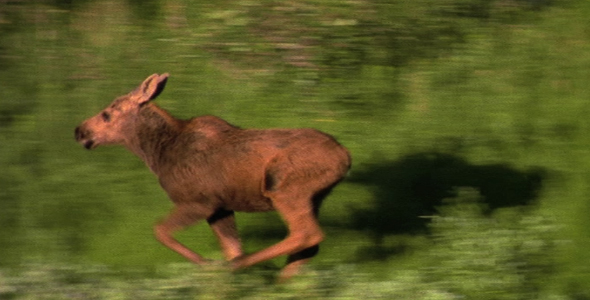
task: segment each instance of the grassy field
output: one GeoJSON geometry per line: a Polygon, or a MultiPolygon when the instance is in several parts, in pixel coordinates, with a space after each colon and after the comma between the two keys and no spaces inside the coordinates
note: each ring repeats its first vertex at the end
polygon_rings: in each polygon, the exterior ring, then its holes
{"type": "MultiPolygon", "coordinates": [[[[584,1],[477,1],[473,0],[369,1],[220,1],[202,4],[189,1],[125,1],[89,0],[80,2],[54,1],[41,4],[13,1],[0,7],[0,226],[0,299],[72,298],[121,299],[183,298],[339,298],[380,297],[408,299],[590,299],[590,246],[587,193],[590,182],[588,78],[590,74],[590,6],[584,1]],[[73,127],[120,95],[129,92],[149,74],[167,72],[172,75],[157,104],[181,118],[212,113],[242,127],[314,127],[336,136],[352,153],[354,164],[348,178],[325,202],[320,219],[327,237],[318,256],[302,276],[283,286],[271,284],[283,258],[232,276],[221,264],[202,269],[191,266],[154,241],[151,226],[172,207],[155,178],[139,160],[119,147],[84,151],[73,139],[73,127]]],[[[238,223],[248,253],[278,241],[286,232],[276,214],[239,214],[238,223]]],[[[201,224],[180,234],[178,238],[207,257],[222,259],[216,242],[206,225],[201,224]]]]}

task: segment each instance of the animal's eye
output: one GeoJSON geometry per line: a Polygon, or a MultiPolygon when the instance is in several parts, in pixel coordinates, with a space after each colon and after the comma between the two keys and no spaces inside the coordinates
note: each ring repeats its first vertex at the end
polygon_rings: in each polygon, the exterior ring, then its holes
{"type": "Polygon", "coordinates": [[[110,114],[106,112],[102,112],[101,116],[103,120],[103,121],[108,122],[109,122],[111,118],[110,114]]]}

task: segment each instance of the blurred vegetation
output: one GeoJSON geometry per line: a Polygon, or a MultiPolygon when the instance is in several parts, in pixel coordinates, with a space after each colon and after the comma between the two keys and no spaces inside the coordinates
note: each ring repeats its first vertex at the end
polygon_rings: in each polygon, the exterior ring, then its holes
{"type": "Polygon", "coordinates": [[[121,273],[102,266],[85,266],[50,264],[25,265],[22,271],[0,272],[0,296],[31,299],[41,298],[96,299],[291,299],[356,299],[360,298],[413,299],[581,299],[589,294],[568,295],[559,293],[549,288],[550,278],[555,271],[550,253],[562,241],[551,239],[558,227],[552,219],[538,215],[520,214],[516,209],[509,209],[498,212],[492,219],[483,215],[483,205],[474,189],[462,189],[457,197],[446,199],[454,205],[443,208],[430,225],[433,239],[428,247],[414,254],[421,262],[410,268],[397,268],[385,278],[375,279],[370,275],[360,272],[353,265],[345,264],[311,268],[303,275],[281,285],[269,283],[267,271],[257,270],[231,276],[219,266],[196,268],[188,263],[173,264],[158,268],[151,274],[147,276],[131,272],[121,273]]]}
{"type": "MultiPolygon", "coordinates": [[[[590,243],[587,192],[590,186],[589,90],[590,68],[590,4],[581,0],[479,0],[237,1],[139,0],[31,1],[0,1],[0,240],[0,299],[47,298],[325,298],[380,297],[410,299],[590,299],[590,243]],[[180,118],[212,113],[242,127],[314,127],[332,134],[352,151],[354,164],[349,177],[326,201],[320,218],[328,238],[306,273],[285,286],[270,284],[283,259],[230,276],[221,266],[203,270],[189,265],[153,240],[151,225],[172,207],[145,166],[122,148],[102,148],[88,153],[73,141],[73,127],[155,72],[171,72],[171,78],[158,103],[180,118]]],[[[237,214],[247,252],[275,243],[286,233],[277,214],[237,214]]],[[[179,235],[180,239],[209,258],[222,258],[212,232],[200,225],[179,235]]]]}

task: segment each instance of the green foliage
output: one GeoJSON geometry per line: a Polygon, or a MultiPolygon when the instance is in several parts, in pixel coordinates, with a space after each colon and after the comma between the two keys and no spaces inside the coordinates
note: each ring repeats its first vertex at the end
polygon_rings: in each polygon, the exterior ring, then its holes
{"type": "Polygon", "coordinates": [[[462,190],[457,197],[447,201],[431,224],[433,238],[431,247],[422,250],[415,254],[417,263],[413,268],[392,271],[388,279],[373,279],[356,270],[352,266],[328,267],[321,269],[309,269],[303,274],[284,284],[277,285],[267,281],[267,271],[258,270],[232,275],[221,265],[198,268],[187,263],[169,265],[159,268],[150,274],[136,273],[121,274],[103,267],[93,267],[73,265],[38,264],[25,265],[17,270],[5,269],[0,278],[3,287],[0,291],[1,296],[17,299],[51,299],[55,298],[86,299],[161,299],[165,298],[184,299],[348,299],[366,298],[405,299],[568,299],[567,295],[552,294],[551,279],[555,274],[555,262],[551,258],[556,246],[555,232],[559,228],[550,219],[533,214],[522,215],[515,209],[507,209],[497,213],[492,217],[486,217],[477,192],[473,190],[462,190]]]}
{"type": "Polygon", "coordinates": [[[550,282],[550,278],[555,274],[555,264],[552,260],[556,245],[552,239],[557,228],[553,221],[538,215],[524,216],[513,210],[497,211],[492,218],[481,218],[481,203],[477,203],[477,194],[469,190],[461,192],[454,205],[446,206],[441,209],[441,216],[434,216],[432,227],[435,245],[430,251],[435,267],[426,272],[427,280],[442,283],[439,287],[470,299],[537,299],[550,282]]]}

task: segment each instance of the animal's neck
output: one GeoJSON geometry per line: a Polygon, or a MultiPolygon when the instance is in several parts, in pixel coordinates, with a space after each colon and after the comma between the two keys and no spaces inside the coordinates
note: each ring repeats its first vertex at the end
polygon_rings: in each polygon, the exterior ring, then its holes
{"type": "Polygon", "coordinates": [[[181,132],[184,122],[173,117],[167,112],[154,104],[148,103],[139,112],[135,125],[135,140],[130,143],[129,149],[145,161],[145,162],[154,173],[157,173],[159,168],[159,159],[166,150],[181,132]]]}

